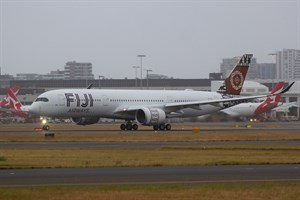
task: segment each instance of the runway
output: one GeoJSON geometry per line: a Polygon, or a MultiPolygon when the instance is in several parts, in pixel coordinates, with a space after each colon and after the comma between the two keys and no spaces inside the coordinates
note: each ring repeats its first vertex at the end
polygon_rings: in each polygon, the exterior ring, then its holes
{"type": "MultiPolygon", "coordinates": [[[[128,133],[126,134],[135,133],[161,133],[166,134],[183,133],[191,133],[193,128],[198,127],[201,131],[201,133],[212,133],[216,132],[220,133],[233,132],[245,132],[249,131],[254,132],[282,132],[299,133],[299,122],[268,122],[258,123],[236,122],[202,123],[174,123],[171,131],[155,131],[150,127],[144,126],[140,126],[139,130],[135,131],[121,131],[119,128],[119,124],[99,124],[87,126],[80,126],[73,124],[50,124],[50,132],[57,134],[80,134],[83,132],[93,134],[101,134],[105,133],[109,134],[128,133]],[[246,127],[250,126],[250,128],[246,127]]],[[[34,131],[35,128],[40,128],[42,124],[29,124],[1,125],[0,129],[0,133],[38,133],[38,131],[34,131]]]]}
{"type": "Polygon", "coordinates": [[[53,185],[80,185],[103,184],[127,184],[178,183],[239,183],[243,182],[247,183],[256,182],[300,182],[300,165],[242,165],[240,166],[195,166],[173,167],[127,167],[105,168],[77,168],[55,169],[33,169],[11,170],[0,170],[0,186],[30,186],[53,185]]]}
{"type": "Polygon", "coordinates": [[[174,146],[201,146],[224,145],[224,146],[229,145],[291,145],[295,146],[300,145],[300,141],[298,140],[258,140],[254,141],[215,141],[181,142],[50,142],[46,142],[48,141],[42,142],[0,142],[0,148],[9,148],[20,149],[24,148],[37,149],[46,149],[71,148],[94,149],[92,148],[99,149],[144,149],[148,148],[151,149],[167,147],[174,146]]]}

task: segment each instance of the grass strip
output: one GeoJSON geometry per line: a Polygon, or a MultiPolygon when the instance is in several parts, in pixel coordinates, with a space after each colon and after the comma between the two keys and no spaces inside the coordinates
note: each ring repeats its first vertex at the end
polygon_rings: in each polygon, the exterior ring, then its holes
{"type": "Polygon", "coordinates": [[[217,132],[213,133],[211,132],[207,133],[203,132],[198,133],[164,132],[160,132],[156,133],[152,132],[133,132],[107,133],[91,133],[87,132],[75,133],[66,133],[54,132],[56,137],[48,139],[45,137],[43,132],[24,133],[8,133],[2,132],[0,135],[0,142],[187,142],[210,141],[247,141],[270,140],[300,140],[300,129],[299,132],[262,132],[258,131],[228,132],[217,132]]]}
{"type": "Polygon", "coordinates": [[[78,148],[46,149],[0,149],[0,155],[6,159],[0,162],[0,168],[4,169],[13,168],[56,168],[73,167],[77,168],[84,167],[93,167],[148,166],[182,166],[205,165],[227,165],[250,164],[300,164],[300,147],[287,145],[275,146],[270,145],[266,147],[251,145],[221,145],[219,146],[209,146],[204,148],[200,146],[173,147],[169,147],[146,149],[82,149],[78,148]]]}
{"type": "Polygon", "coordinates": [[[241,199],[245,200],[262,199],[282,200],[299,199],[300,195],[300,183],[268,183],[246,184],[212,184],[165,184],[161,185],[157,184],[153,185],[110,185],[88,186],[52,186],[30,187],[18,187],[0,188],[0,200],[15,200],[19,199],[26,200],[37,199],[50,200],[60,200],[71,199],[75,200],[88,199],[95,199],[110,200],[119,199],[126,200],[137,199],[141,200],[164,199],[180,200],[185,199],[194,200],[217,200],[221,199],[224,200],[241,199]]]}

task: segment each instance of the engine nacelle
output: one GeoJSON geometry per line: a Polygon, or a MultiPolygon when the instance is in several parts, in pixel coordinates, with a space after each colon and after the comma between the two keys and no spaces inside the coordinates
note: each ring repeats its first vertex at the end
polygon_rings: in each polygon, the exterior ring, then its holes
{"type": "Polygon", "coordinates": [[[137,109],[135,116],[136,121],[141,124],[146,125],[155,125],[162,124],[165,122],[166,116],[165,112],[163,110],[156,108],[143,108],[138,110],[137,109]]]}
{"type": "Polygon", "coordinates": [[[98,117],[74,117],[73,116],[72,121],[78,125],[89,125],[93,124],[98,123],[98,122],[100,118],[98,117]]]}

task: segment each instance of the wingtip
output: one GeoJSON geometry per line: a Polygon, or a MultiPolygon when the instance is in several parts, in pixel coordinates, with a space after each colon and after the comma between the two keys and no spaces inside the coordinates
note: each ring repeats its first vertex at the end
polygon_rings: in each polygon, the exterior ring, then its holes
{"type": "Polygon", "coordinates": [[[290,89],[293,85],[295,82],[294,80],[291,84],[290,84],[281,92],[278,94],[283,94],[290,90],[290,89]]]}

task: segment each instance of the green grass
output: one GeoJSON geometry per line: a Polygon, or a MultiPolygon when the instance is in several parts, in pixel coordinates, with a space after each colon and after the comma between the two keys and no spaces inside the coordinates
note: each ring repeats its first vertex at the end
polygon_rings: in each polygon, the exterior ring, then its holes
{"type": "Polygon", "coordinates": [[[190,184],[171,184],[139,185],[111,185],[89,186],[52,186],[30,187],[20,187],[0,188],[0,200],[15,200],[19,199],[26,200],[38,199],[49,200],[61,200],[70,199],[74,200],[89,199],[113,200],[116,199],[128,200],[135,199],[143,200],[162,199],[182,200],[186,199],[193,200],[220,200],[218,199],[227,200],[237,199],[250,200],[261,199],[284,200],[300,200],[300,183],[258,183],[256,184],[190,184]]]}
{"type": "Polygon", "coordinates": [[[6,157],[2,156],[0,156],[0,163],[2,161],[6,161],[7,160],[6,157]]]}
{"type": "Polygon", "coordinates": [[[87,167],[100,167],[133,166],[182,166],[205,165],[228,165],[251,164],[300,164],[300,147],[296,146],[282,145],[278,146],[274,145],[263,146],[259,145],[233,145],[195,146],[183,146],[168,146],[160,148],[140,149],[102,149],[98,148],[90,149],[71,148],[65,149],[14,149],[0,148],[1,154],[5,156],[6,160],[0,162],[0,168],[4,169],[11,168],[40,168],[87,167]]]}

